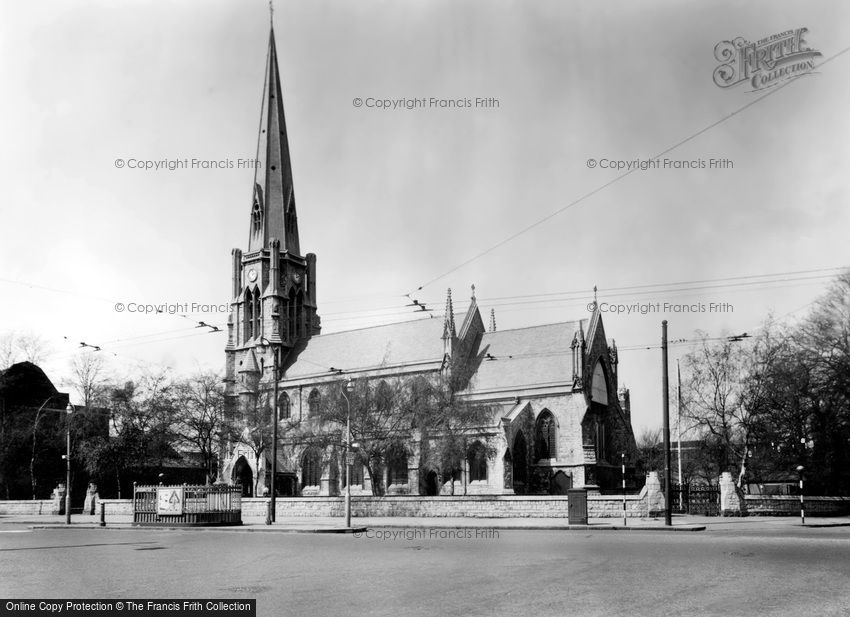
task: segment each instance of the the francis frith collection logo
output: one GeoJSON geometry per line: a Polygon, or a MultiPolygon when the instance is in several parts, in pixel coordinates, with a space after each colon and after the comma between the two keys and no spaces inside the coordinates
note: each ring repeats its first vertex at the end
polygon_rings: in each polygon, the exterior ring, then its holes
{"type": "Polygon", "coordinates": [[[809,47],[804,38],[808,32],[808,28],[799,28],[772,35],[752,43],[742,37],[738,37],[731,41],[722,41],[715,46],[714,53],[715,57],[721,64],[714,69],[713,78],[716,85],[726,88],[748,81],[754,90],[760,90],[774,86],[781,82],[812,72],[815,68],[815,58],[820,57],[822,53],[809,47]]]}

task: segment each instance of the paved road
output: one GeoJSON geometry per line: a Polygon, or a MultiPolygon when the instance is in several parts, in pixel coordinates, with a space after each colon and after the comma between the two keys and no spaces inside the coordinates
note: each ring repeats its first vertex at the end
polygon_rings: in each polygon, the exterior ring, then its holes
{"type": "Polygon", "coordinates": [[[660,615],[850,615],[850,527],[761,529],[685,533],[651,533],[490,530],[459,529],[460,537],[449,537],[452,530],[372,530],[368,536],[194,531],[59,529],[25,531],[11,528],[0,533],[0,597],[153,598],[257,598],[259,616],[387,615],[470,616],[660,615]]]}

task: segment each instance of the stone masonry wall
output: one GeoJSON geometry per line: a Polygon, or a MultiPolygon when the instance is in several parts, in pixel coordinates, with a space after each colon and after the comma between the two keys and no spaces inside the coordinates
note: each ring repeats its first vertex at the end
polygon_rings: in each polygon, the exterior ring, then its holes
{"type": "MultiPolygon", "coordinates": [[[[525,518],[568,518],[567,496],[543,496],[481,495],[483,496],[426,497],[412,496],[352,497],[352,512],[354,516],[397,517],[417,516],[426,517],[525,518]]],[[[343,497],[313,497],[309,498],[278,498],[277,510],[279,517],[319,517],[344,516],[343,497]]],[[[799,516],[799,496],[751,496],[745,496],[749,516],[799,516]]],[[[837,516],[850,514],[850,497],[805,497],[806,516],[837,516]]],[[[0,501],[0,515],[56,515],[53,500],[0,501]]],[[[622,518],[622,496],[589,495],[587,501],[589,518],[622,518]]],[[[132,520],[132,499],[104,499],[107,522],[132,520]]],[[[626,495],[627,517],[657,516],[658,512],[647,512],[647,498],[637,495],[626,495]]],[[[268,500],[260,498],[243,498],[243,518],[264,518],[268,500]]]]}
{"type": "MultiPolygon", "coordinates": [[[[464,497],[458,496],[428,497],[410,496],[352,497],[352,515],[356,517],[436,517],[505,518],[568,518],[568,498],[564,496],[468,495],[464,497]]],[[[344,515],[344,501],[342,497],[315,497],[311,498],[278,498],[276,512],[279,517],[340,517],[344,515]]],[[[588,517],[622,517],[622,497],[588,495],[588,517]]],[[[243,518],[260,518],[265,516],[267,499],[242,499],[243,518]]],[[[627,517],[646,517],[646,500],[638,496],[626,496],[627,517]]]]}
{"type": "Polygon", "coordinates": [[[52,499],[46,500],[6,500],[0,501],[0,515],[47,515],[58,514],[58,507],[52,499]]]}
{"type": "MultiPolygon", "coordinates": [[[[771,496],[747,495],[745,498],[748,514],[752,516],[800,516],[800,505],[799,496],[789,496],[781,495],[771,496]]],[[[806,516],[837,516],[850,514],[850,497],[809,497],[804,497],[806,516]]]]}

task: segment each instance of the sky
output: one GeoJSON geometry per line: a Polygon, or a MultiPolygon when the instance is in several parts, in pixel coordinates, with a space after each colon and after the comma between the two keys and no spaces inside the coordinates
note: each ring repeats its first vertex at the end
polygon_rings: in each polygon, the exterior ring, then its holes
{"type": "MultiPolygon", "coordinates": [[[[442,313],[449,286],[458,312],[464,310],[473,285],[486,322],[493,307],[499,330],[586,317],[596,285],[607,336],[616,340],[620,351],[619,379],[631,392],[635,431],[661,425],[661,320],[669,321],[671,374],[700,329],[712,336],[756,331],[768,314],[798,320],[850,258],[847,166],[850,143],[848,92],[850,4],[842,2],[629,2],[495,1],[277,0],[274,20],[303,251],[318,254],[317,292],[324,333],[417,317],[405,294],[442,313]],[[748,81],[722,89],[714,80],[716,44],[740,37],[752,42],[805,27],[805,44],[821,53],[813,72],[755,92],[748,81]],[[671,166],[627,173],[609,166],[661,155],[671,166]],[[377,107],[379,101],[426,99],[414,109],[377,107]],[[441,107],[449,99],[469,106],[441,107]]],[[[231,249],[247,247],[253,169],[238,164],[255,156],[269,24],[268,4],[262,0],[189,2],[45,0],[0,5],[0,299],[0,331],[38,333],[51,348],[44,369],[61,388],[82,342],[101,347],[115,375],[132,378],[142,364],[171,367],[180,373],[224,368],[224,334],[197,327],[199,321],[224,326],[227,309],[193,310],[193,305],[221,305],[229,302],[231,249]],[[223,162],[223,168],[143,169],[139,163],[191,160],[223,162]],[[130,306],[182,304],[173,313],[138,313],[130,306]]]]}

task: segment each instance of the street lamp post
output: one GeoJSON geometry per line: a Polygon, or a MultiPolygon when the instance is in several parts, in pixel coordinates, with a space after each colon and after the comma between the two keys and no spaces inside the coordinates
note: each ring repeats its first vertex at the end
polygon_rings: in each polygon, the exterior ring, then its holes
{"type": "Polygon", "coordinates": [[[805,511],[803,489],[803,476],[804,466],[799,464],[796,468],[799,475],[800,502],[801,525],[805,525],[805,511]]]}
{"type": "MultiPolygon", "coordinates": [[[[272,346],[273,356],[273,378],[274,382],[273,387],[273,416],[272,461],[271,467],[270,490],[269,515],[266,522],[270,524],[274,523],[276,519],[276,484],[277,462],[278,428],[278,424],[279,420],[278,415],[278,354],[276,349],[272,346]]],[[[264,337],[261,337],[261,344],[271,346],[271,342],[264,337]]]]}
{"type": "Polygon", "coordinates": [[[75,409],[69,401],[66,408],[66,415],[67,419],[66,426],[66,484],[65,507],[65,521],[66,525],[71,525],[71,444],[70,427],[71,415],[75,409]]]}
{"type": "Polygon", "coordinates": [[[671,526],[671,459],[670,440],[669,417],[669,393],[668,370],[668,351],[667,328],[668,324],[667,320],[662,320],[662,387],[663,421],[664,462],[665,470],[665,487],[664,491],[665,501],[665,526],[671,526]]]}
{"type": "Polygon", "coordinates": [[[347,404],[347,412],[346,435],[344,453],[345,451],[345,479],[346,483],[345,492],[345,515],[346,527],[351,527],[351,505],[350,476],[351,466],[350,462],[351,442],[351,415],[350,394],[355,390],[350,377],[343,388],[343,395],[347,404]]]}

